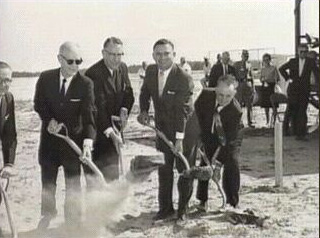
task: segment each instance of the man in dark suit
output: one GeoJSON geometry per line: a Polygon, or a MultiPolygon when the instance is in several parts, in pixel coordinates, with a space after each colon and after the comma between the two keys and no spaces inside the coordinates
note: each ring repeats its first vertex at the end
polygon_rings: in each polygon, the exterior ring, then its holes
{"type": "Polygon", "coordinates": [[[249,54],[248,50],[242,50],[241,59],[241,61],[239,61],[235,62],[233,66],[234,66],[236,74],[236,79],[238,80],[239,84],[237,91],[236,98],[239,102],[241,106],[242,107],[246,107],[247,109],[247,122],[249,127],[254,127],[253,122],[253,113],[252,108],[253,110],[254,90],[254,82],[252,76],[251,68],[251,64],[248,60],[249,58],[249,54]]]}
{"type": "Polygon", "coordinates": [[[288,120],[292,122],[293,132],[297,140],[306,140],[307,128],[307,108],[309,99],[310,89],[310,79],[312,71],[316,77],[314,78],[319,78],[319,69],[314,59],[307,58],[308,46],[303,44],[298,47],[298,51],[299,57],[291,59],[280,67],[279,71],[286,81],[289,81],[289,85],[287,90],[288,102],[286,114],[286,121],[287,121],[284,125],[284,132],[289,134],[289,124],[288,120]]]}
{"type": "Polygon", "coordinates": [[[78,156],[66,142],[48,132],[58,133],[61,129],[63,123],[66,127],[70,138],[75,141],[77,145],[83,149],[83,156],[87,159],[91,159],[92,144],[96,134],[95,130],[94,113],[95,108],[94,103],[93,85],[90,79],[84,77],[79,74],[79,66],[82,62],[80,49],[77,44],[70,42],[65,42],[60,47],[58,57],[61,67],[56,69],[46,71],[41,74],[36,85],[36,89],[34,99],[34,109],[39,115],[42,122],[39,153],[39,161],[41,168],[42,191],[41,204],[41,212],[42,218],[37,227],[42,230],[48,227],[52,218],[57,214],[55,197],[58,169],[62,164],[64,171],[66,186],[66,193],[64,211],[65,221],[68,228],[76,228],[81,220],[81,198],[80,171],[81,164],[78,156]]]}
{"type": "MultiPolygon", "coordinates": [[[[242,111],[238,102],[234,97],[236,93],[236,88],[238,84],[234,76],[226,75],[218,78],[217,86],[215,91],[203,90],[199,96],[195,103],[195,112],[197,116],[199,124],[201,141],[204,146],[204,150],[205,154],[212,164],[216,164],[215,176],[219,179],[221,166],[224,166],[222,181],[224,191],[226,195],[227,203],[234,207],[238,206],[239,198],[238,194],[240,183],[240,177],[239,162],[240,148],[242,140],[242,136],[240,130],[243,125],[241,119],[242,115],[242,111]],[[221,148],[217,157],[216,161],[211,161],[214,154],[219,145],[221,148]],[[224,138],[226,145],[222,145],[219,136],[224,138]]],[[[199,181],[198,186],[197,197],[200,201],[199,208],[205,211],[207,210],[208,191],[208,181],[199,181]]],[[[206,165],[204,161],[201,161],[201,166],[206,165]]]]}
{"type": "MultiPolygon", "coordinates": [[[[111,37],[104,42],[102,52],[103,58],[87,70],[85,74],[92,79],[94,85],[95,101],[97,109],[97,116],[96,120],[97,128],[97,138],[94,147],[93,156],[93,160],[101,170],[106,180],[113,180],[119,178],[119,153],[117,150],[117,144],[122,144],[122,138],[117,134],[112,125],[112,116],[120,116],[122,127],[124,127],[126,123],[129,114],[134,102],[134,95],[128,75],[128,70],[126,64],[122,62],[123,50],[123,43],[119,38],[111,37]]],[[[88,185],[91,186],[88,176],[87,177],[88,185]]]]}
{"type": "MultiPolygon", "coordinates": [[[[187,120],[193,110],[192,103],[193,90],[194,86],[191,76],[173,62],[175,55],[174,46],[172,42],[166,39],[160,39],[153,45],[153,58],[157,64],[148,66],[146,73],[146,78],[141,88],[140,99],[140,113],[137,120],[142,124],[148,123],[149,119],[148,112],[150,105],[150,100],[153,100],[155,115],[155,124],[158,129],[163,132],[166,136],[174,145],[177,150],[182,152],[182,141],[184,137],[185,128],[187,120]]],[[[159,203],[159,211],[154,218],[155,220],[164,219],[174,214],[174,210],[172,200],[173,178],[173,169],[175,158],[167,145],[158,137],[156,143],[157,149],[164,153],[165,165],[161,166],[158,171],[159,181],[158,199],[159,203]]],[[[176,159],[176,165],[179,172],[184,169],[180,160],[176,159]]]]}
{"type": "Polygon", "coordinates": [[[210,72],[209,81],[209,87],[216,87],[219,77],[223,75],[230,74],[235,76],[235,68],[229,64],[230,60],[230,56],[229,52],[226,51],[222,53],[221,63],[213,65],[213,66],[210,72]]]}
{"type": "Polygon", "coordinates": [[[17,144],[17,137],[15,121],[14,100],[13,94],[9,92],[9,88],[12,81],[12,72],[11,68],[7,63],[0,61],[0,137],[2,144],[3,166],[0,170],[0,177],[7,178],[11,177],[15,174],[14,165],[16,148],[17,144]]]}

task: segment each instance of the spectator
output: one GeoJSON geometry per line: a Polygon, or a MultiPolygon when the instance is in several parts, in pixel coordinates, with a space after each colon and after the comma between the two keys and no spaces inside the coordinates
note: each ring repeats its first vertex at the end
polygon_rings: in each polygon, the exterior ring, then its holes
{"type": "Polygon", "coordinates": [[[180,67],[186,72],[190,75],[192,74],[192,70],[191,67],[186,61],[185,57],[181,57],[180,60],[180,67]]]}
{"type": "Polygon", "coordinates": [[[229,64],[230,60],[230,56],[229,52],[226,51],[222,53],[221,63],[217,64],[214,65],[211,70],[209,78],[209,87],[216,87],[217,83],[217,82],[220,77],[221,76],[229,74],[235,76],[235,68],[229,64]]]}
{"type": "Polygon", "coordinates": [[[264,108],[265,109],[266,121],[266,125],[269,125],[270,117],[269,112],[269,108],[272,107],[270,99],[270,97],[274,92],[276,83],[278,83],[280,79],[279,74],[277,68],[273,65],[271,63],[271,55],[267,53],[263,55],[263,66],[261,70],[261,75],[260,80],[262,84],[261,97],[260,106],[264,108]]]}
{"type": "Polygon", "coordinates": [[[298,45],[298,57],[291,59],[280,67],[279,70],[284,79],[290,83],[287,90],[288,104],[286,112],[287,121],[284,125],[284,134],[289,136],[289,122],[292,122],[293,129],[293,133],[296,137],[297,140],[301,140],[303,141],[308,140],[306,136],[307,134],[307,108],[309,100],[310,88],[310,82],[311,72],[313,72],[317,79],[319,76],[319,69],[314,60],[306,57],[308,52],[308,46],[304,44],[298,45]]]}
{"type": "Polygon", "coordinates": [[[249,53],[248,50],[242,50],[241,61],[238,61],[234,63],[235,73],[236,71],[236,77],[239,83],[239,85],[237,91],[236,98],[239,102],[242,107],[246,107],[247,109],[247,122],[249,127],[254,127],[252,118],[253,116],[252,108],[253,106],[254,92],[255,94],[253,78],[252,79],[251,65],[249,61],[248,62],[249,57],[249,53]]]}

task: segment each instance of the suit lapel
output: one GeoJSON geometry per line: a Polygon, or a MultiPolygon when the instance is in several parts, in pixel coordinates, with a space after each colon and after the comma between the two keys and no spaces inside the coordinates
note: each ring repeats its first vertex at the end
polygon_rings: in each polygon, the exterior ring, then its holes
{"type": "Polygon", "coordinates": [[[77,77],[79,77],[78,73],[79,74],[78,72],[77,74],[72,77],[70,84],[66,92],[65,97],[67,99],[71,98],[70,97],[71,94],[72,96],[72,92],[74,88],[76,83],[77,83],[77,77]]]}
{"type": "Polygon", "coordinates": [[[175,82],[176,83],[175,75],[176,73],[177,68],[175,64],[173,64],[173,65],[170,72],[168,76],[165,84],[163,90],[163,95],[167,92],[170,87],[171,89],[171,84],[172,86],[175,82]]]}
{"type": "Polygon", "coordinates": [[[105,76],[103,84],[106,92],[110,92],[111,89],[114,92],[116,92],[116,86],[113,78],[110,71],[109,70],[104,64],[103,62],[104,73],[105,71],[105,76]]]}

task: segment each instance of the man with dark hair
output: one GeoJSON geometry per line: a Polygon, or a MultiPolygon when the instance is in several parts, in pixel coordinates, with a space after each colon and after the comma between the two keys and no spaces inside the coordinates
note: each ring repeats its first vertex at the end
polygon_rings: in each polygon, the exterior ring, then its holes
{"type": "MultiPolygon", "coordinates": [[[[224,191],[226,195],[226,203],[234,207],[238,206],[239,198],[238,192],[240,185],[240,178],[239,161],[240,149],[242,138],[240,131],[243,125],[241,120],[242,114],[241,108],[238,102],[235,98],[236,90],[238,84],[234,76],[230,75],[224,75],[219,78],[217,84],[215,91],[209,90],[203,90],[195,102],[195,112],[197,116],[199,124],[201,141],[204,147],[204,151],[206,156],[210,162],[216,165],[215,168],[214,175],[217,180],[220,178],[220,170],[222,166],[224,167],[222,181],[224,191]],[[215,162],[211,160],[218,147],[221,148],[215,162]],[[223,144],[221,140],[225,141],[223,144]]],[[[199,209],[205,211],[207,210],[208,191],[208,181],[199,181],[198,184],[197,199],[200,199],[199,209]]],[[[201,166],[206,166],[205,162],[201,161],[201,166]]]]}
{"type": "Polygon", "coordinates": [[[39,161],[41,169],[42,192],[41,201],[41,212],[42,218],[38,225],[38,229],[43,230],[49,226],[50,221],[57,215],[55,194],[56,192],[56,184],[59,168],[62,164],[64,170],[66,189],[64,210],[65,224],[73,230],[77,230],[81,222],[81,185],[80,180],[81,164],[78,154],[63,140],[52,134],[59,133],[62,129],[62,133],[68,133],[69,137],[80,147],[83,148],[83,161],[91,159],[91,153],[93,141],[96,135],[94,117],[95,108],[94,103],[93,85],[91,80],[79,74],[79,66],[82,62],[80,46],[72,42],[65,42],[60,46],[58,55],[57,57],[61,67],[56,69],[49,70],[41,73],[36,85],[36,89],[34,99],[34,109],[39,115],[42,121],[39,151],[39,161]],[[67,131],[62,126],[64,125],[67,131]]]}
{"type": "MultiPolygon", "coordinates": [[[[170,140],[178,151],[182,153],[182,142],[184,135],[186,123],[193,109],[192,104],[193,89],[194,87],[192,77],[174,63],[175,52],[173,43],[166,39],[160,39],[153,45],[153,57],[156,63],[148,67],[146,73],[146,78],[141,88],[140,99],[140,113],[137,120],[142,124],[148,124],[150,119],[148,114],[151,98],[153,102],[155,113],[155,124],[158,129],[164,133],[166,137],[170,140]]],[[[176,159],[174,155],[167,145],[158,137],[156,143],[157,149],[164,153],[165,165],[161,166],[158,171],[159,181],[159,191],[158,196],[159,206],[159,210],[154,219],[157,220],[167,218],[174,214],[172,198],[173,182],[173,168],[175,159],[178,171],[180,172],[184,169],[180,160],[176,159]]],[[[178,184],[178,188],[183,185],[178,184]]]]}
{"type": "Polygon", "coordinates": [[[235,76],[235,68],[229,64],[230,60],[230,56],[229,52],[226,51],[222,53],[221,62],[221,63],[213,65],[213,66],[211,69],[209,78],[209,82],[208,86],[211,87],[216,87],[219,77],[223,75],[230,74],[234,76],[235,76]]]}
{"type": "MultiPolygon", "coordinates": [[[[100,60],[92,66],[86,71],[85,75],[92,79],[94,85],[95,103],[97,110],[96,124],[97,126],[97,137],[94,146],[93,157],[93,161],[102,172],[106,180],[111,180],[118,179],[120,174],[119,162],[119,156],[118,145],[122,145],[123,142],[121,136],[115,131],[118,129],[123,129],[127,121],[129,114],[134,102],[134,96],[128,74],[128,70],[126,64],[121,61],[124,54],[122,41],[118,38],[114,37],[110,37],[104,42],[102,52],[103,59],[100,60]],[[112,120],[112,116],[120,116],[121,122],[121,126],[113,129],[112,120]]],[[[94,181],[90,182],[90,176],[87,176],[88,186],[93,186],[94,181]]],[[[84,170],[88,173],[92,172],[87,168],[84,170]]]]}
{"type": "Polygon", "coordinates": [[[312,71],[318,80],[319,76],[319,69],[314,60],[307,57],[308,47],[307,45],[301,44],[298,48],[299,57],[291,59],[280,67],[279,70],[284,79],[290,83],[287,90],[288,102],[286,114],[286,122],[284,125],[284,133],[287,134],[289,133],[289,121],[291,121],[293,128],[293,132],[297,140],[307,140],[306,136],[307,132],[307,108],[309,99],[310,89],[310,79],[312,71]]]}
{"type": "Polygon", "coordinates": [[[254,127],[252,118],[253,116],[252,107],[253,109],[254,89],[254,82],[252,77],[251,66],[250,62],[248,61],[249,57],[249,53],[248,50],[242,50],[241,59],[241,61],[237,61],[233,65],[235,69],[236,77],[239,83],[237,90],[236,98],[239,102],[242,107],[244,107],[243,106],[247,108],[247,122],[249,127],[254,127]]]}

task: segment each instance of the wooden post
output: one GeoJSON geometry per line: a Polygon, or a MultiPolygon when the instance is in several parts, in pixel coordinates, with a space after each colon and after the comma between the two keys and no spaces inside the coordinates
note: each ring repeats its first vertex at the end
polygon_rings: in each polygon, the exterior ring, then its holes
{"type": "Polygon", "coordinates": [[[275,186],[280,187],[284,186],[283,185],[283,159],[282,161],[283,155],[283,146],[282,139],[283,139],[282,132],[282,122],[280,122],[276,119],[274,130],[274,134],[275,136],[274,140],[275,160],[275,186]]]}

